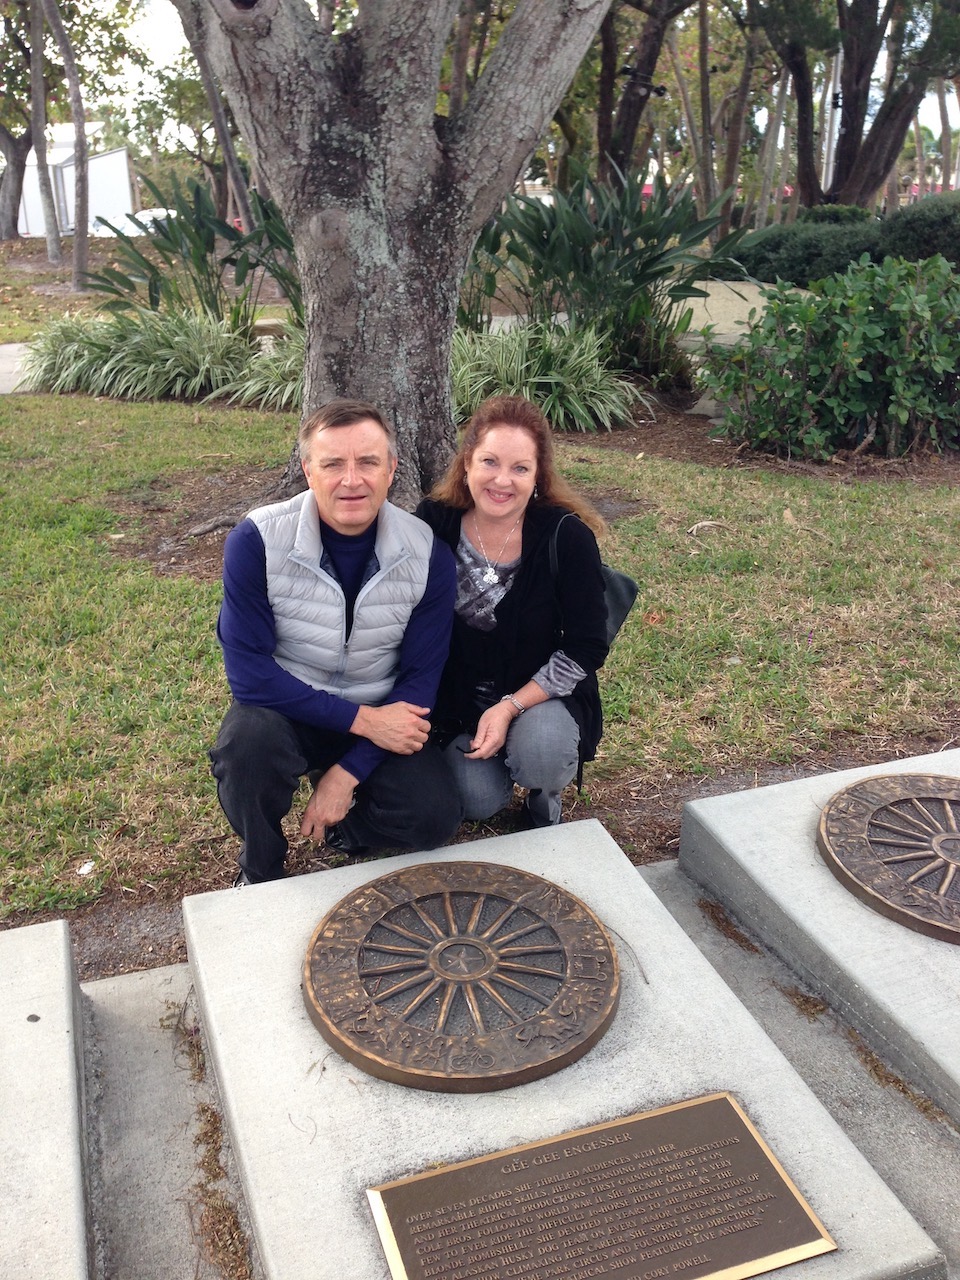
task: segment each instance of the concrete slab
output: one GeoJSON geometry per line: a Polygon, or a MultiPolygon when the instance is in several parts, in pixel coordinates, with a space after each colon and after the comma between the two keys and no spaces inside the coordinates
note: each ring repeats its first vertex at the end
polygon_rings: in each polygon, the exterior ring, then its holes
{"type": "Polygon", "coordinates": [[[942,1250],[951,1280],[960,1280],[960,1215],[956,1213],[957,1189],[960,1185],[960,1131],[922,1099],[912,1098],[870,1069],[847,1025],[825,1006],[805,997],[806,992],[787,965],[762,946],[754,946],[728,929],[712,909],[717,904],[671,860],[640,868],[641,874],[689,937],[791,1063],[862,1154],[942,1250]]]}
{"type": "Polygon", "coordinates": [[[368,1210],[364,1189],[434,1167],[712,1092],[728,1090],[735,1095],[839,1245],[839,1252],[803,1263],[806,1280],[945,1276],[943,1256],[844,1135],[789,1064],[714,972],[597,821],[588,821],[257,886],[185,899],[185,929],[210,1055],[213,1059],[261,1257],[268,1280],[385,1280],[389,1273],[368,1210]],[[388,871],[421,862],[477,860],[505,863],[558,882],[596,911],[616,940],[622,968],[622,999],[616,1018],[604,1038],[582,1060],[545,1079],[499,1093],[460,1095],[426,1093],[377,1080],[347,1063],[320,1039],[303,1006],[298,977],[307,945],[320,918],[346,893],[388,871]]]}
{"type": "Polygon", "coordinates": [[[198,1192],[197,1106],[208,1094],[192,1067],[189,1040],[196,1021],[191,1009],[192,979],[187,965],[178,965],[83,984],[83,992],[90,1006],[97,1087],[90,1090],[92,1115],[90,1121],[98,1155],[93,1197],[105,1277],[148,1277],[152,1280],[213,1280],[222,1273],[204,1256],[199,1228],[200,1204],[198,1192]]]}
{"type": "Polygon", "coordinates": [[[87,1235],[87,1209],[82,1151],[82,1021],[68,930],[63,920],[0,933],[0,1275],[24,1280],[85,1280],[91,1272],[87,1235]]]}
{"type": "Polygon", "coordinates": [[[960,777],[960,749],[689,802],[683,809],[679,862],[684,872],[703,886],[864,1036],[884,1061],[960,1121],[960,946],[924,936],[877,913],[846,890],[829,870],[816,848],[816,831],[822,807],[834,794],[863,777],[911,772],[960,777]]]}
{"type": "Polygon", "coordinates": [[[21,377],[23,363],[27,350],[27,344],[0,344],[0,394],[9,394],[16,390],[21,377]]]}

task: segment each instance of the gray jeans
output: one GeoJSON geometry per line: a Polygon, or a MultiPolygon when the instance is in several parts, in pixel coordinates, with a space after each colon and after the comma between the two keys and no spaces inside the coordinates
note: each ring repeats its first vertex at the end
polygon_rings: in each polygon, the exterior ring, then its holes
{"type": "Polygon", "coordinates": [[[561,700],[550,700],[530,708],[511,722],[504,748],[489,760],[468,760],[464,753],[469,750],[470,734],[460,734],[445,750],[445,756],[456,781],[465,819],[475,821],[488,818],[510,804],[514,785],[529,789],[527,805],[533,825],[538,827],[558,824],[561,819],[561,791],[576,776],[579,760],[579,727],[561,700]]]}

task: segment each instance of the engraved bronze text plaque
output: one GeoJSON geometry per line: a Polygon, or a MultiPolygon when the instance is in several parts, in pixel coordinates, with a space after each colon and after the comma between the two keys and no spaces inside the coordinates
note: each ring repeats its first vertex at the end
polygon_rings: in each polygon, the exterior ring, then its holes
{"type": "Polygon", "coordinates": [[[835,794],[824,807],[818,829],[818,847],[832,873],[854,894],[879,912],[915,930],[949,942],[960,942],[960,779],[936,776],[903,774],[867,778],[835,794]]]}
{"type": "Polygon", "coordinates": [[[733,1097],[719,1093],[424,1173],[367,1190],[393,1280],[580,1280],[607,1275],[622,1280],[663,1280],[674,1277],[740,1280],[833,1250],[837,1247],[733,1097]]]}
{"type": "Polygon", "coordinates": [[[501,864],[451,862],[410,866],[364,885],[341,900],[317,927],[306,952],[302,985],[307,1011],[324,1038],[347,1059],[373,1075],[406,1085],[444,1091],[476,1092],[503,1088],[543,1077],[580,1058],[600,1039],[614,1017],[619,995],[619,968],[613,944],[600,922],[579,899],[547,880],[501,864]]]}

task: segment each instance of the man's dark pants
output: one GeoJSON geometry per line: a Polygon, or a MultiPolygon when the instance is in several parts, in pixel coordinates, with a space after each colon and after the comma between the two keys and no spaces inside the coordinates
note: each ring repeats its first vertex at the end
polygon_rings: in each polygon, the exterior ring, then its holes
{"type": "MultiPolygon", "coordinates": [[[[275,711],[234,702],[225,716],[216,744],[210,754],[220,802],[229,822],[244,843],[239,862],[250,883],[282,878],[287,845],[281,823],[290,809],[303,774],[325,771],[343,757],[355,738],[290,720],[275,711]]],[[[337,829],[349,847],[432,849],[446,844],[459,826],[461,815],[456,789],[440,750],[429,744],[413,755],[390,754],[356,790],[356,803],[337,829]]]]}

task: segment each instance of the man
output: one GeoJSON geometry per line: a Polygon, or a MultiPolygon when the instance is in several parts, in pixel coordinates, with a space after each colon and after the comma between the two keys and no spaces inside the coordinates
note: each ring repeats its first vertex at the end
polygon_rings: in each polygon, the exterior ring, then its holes
{"type": "Polygon", "coordinates": [[[255,509],[227,536],[224,554],[224,597],[217,630],[233,700],[210,756],[223,811],[243,842],[237,885],[282,878],[287,844],[281,825],[304,773],[317,781],[301,822],[300,833],[347,853],[374,847],[432,848],[446,843],[460,822],[459,801],[442,756],[428,741],[430,713],[449,646],[455,590],[454,556],[422,522],[385,501],[397,464],[394,434],[376,408],[360,401],[335,400],[307,418],[300,429],[300,455],[309,490],[289,500],[255,509]]]}

